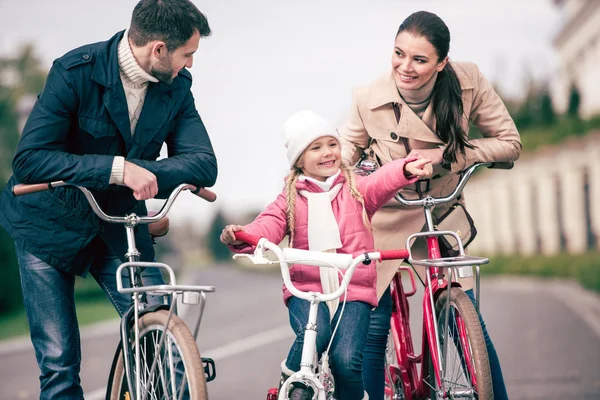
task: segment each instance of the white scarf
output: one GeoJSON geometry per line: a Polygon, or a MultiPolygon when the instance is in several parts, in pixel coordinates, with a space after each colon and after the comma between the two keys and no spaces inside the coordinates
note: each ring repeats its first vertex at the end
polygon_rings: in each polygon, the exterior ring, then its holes
{"type": "MultiPolygon", "coordinates": [[[[338,224],[333,213],[331,203],[342,188],[343,184],[339,183],[327,191],[317,193],[304,190],[298,190],[299,194],[308,200],[308,249],[312,251],[334,252],[342,246],[338,224]]],[[[338,271],[334,268],[319,267],[323,293],[328,294],[333,292],[339,288],[339,282],[338,271]]],[[[339,299],[326,302],[330,311],[330,318],[333,318],[339,304],[339,299]]],[[[313,181],[311,178],[303,177],[304,179],[313,181]]]]}

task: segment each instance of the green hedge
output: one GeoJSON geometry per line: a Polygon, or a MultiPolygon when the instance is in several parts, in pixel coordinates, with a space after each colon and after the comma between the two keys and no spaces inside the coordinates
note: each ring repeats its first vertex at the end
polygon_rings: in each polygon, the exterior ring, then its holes
{"type": "Polygon", "coordinates": [[[557,144],[571,137],[584,136],[587,134],[600,129],[600,115],[598,115],[586,120],[582,120],[570,118],[566,118],[551,126],[530,128],[524,129],[520,131],[523,148],[526,151],[534,150],[539,147],[550,144],[557,144]]]}
{"type": "Polygon", "coordinates": [[[600,292],[600,252],[588,252],[588,253],[577,255],[568,254],[564,253],[553,256],[534,256],[530,257],[510,256],[490,256],[490,264],[482,267],[482,274],[489,275],[498,275],[503,274],[533,276],[552,278],[558,277],[575,279],[584,287],[595,291],[600,292]]]}

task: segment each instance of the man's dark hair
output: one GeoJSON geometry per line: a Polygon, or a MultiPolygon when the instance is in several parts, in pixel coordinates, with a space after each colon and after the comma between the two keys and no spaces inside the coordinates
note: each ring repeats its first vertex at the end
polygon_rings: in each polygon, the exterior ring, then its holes
{"type": "Polygon", "coordinates": [[[154,40],[164,41],[169,52],[175,50],[183,45],[191,38],[195,31],[199,31],[200,37],[206,37],[212,33],[206,18],[190,0],[141,0],[134,8],[129,32],[129,36],[135,46],[143,46],[154,40]]]}

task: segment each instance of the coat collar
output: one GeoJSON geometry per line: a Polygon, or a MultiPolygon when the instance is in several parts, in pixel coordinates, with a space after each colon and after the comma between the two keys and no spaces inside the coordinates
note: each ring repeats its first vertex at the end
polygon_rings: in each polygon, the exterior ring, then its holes
{"type": "Polygon", "coordinates": [[[145,148],[166,121],[173,103],[171,99],[172,91],[182,86],[182,79],[188,79],[183,77],[178,77],[169,85],[162,83],[149,83],[140,118],[136,127],[135,135],[131,135],[130,120],[124,90],[120,78],[118,60],[118,45],[125,31],[121,31],[116,34],[107,42],[107,46],[98,52],[92,75],[92,79],[99,84],[107,88],[103,97],[103,103],[111,117],[117,126],[125,143],[128,157],[139,157],[145,148]]]}
{"type": "MultiPolygon", "coordinates": [[[[435,116],[433,112],[433,103],[431,100],[421,120],[399,95],[393,76],[393,71],[390,70],[378,79],[371,85],[367,102],[367,107],[372,110],[386,106],[391,107],[395,103],[399,105],[401,117],[399,123],[396,123],[395,114],[386,113],[389,117],[389,124],[386,123],[386,127],[400,136],[411,139],[443,145],[445,143],[436,135],[436,123],[435,116]]],[[[473,81],[458,64],[453,63],[452,65],[456,72],[460,82],[462,91],[474,89],[473,81]]]]}
{"type": "MultiPolygon", "coordinates": [[[[125,30],[124,30],[117,33],[108,41],[105,49],[96,55],[97,60],[96,60],[92,74],[92,79],[101,85],[111,88],[121,83],[120,78],[118,60],[118,45],[120,41],[124,36],[125,30]]],[[[166,92],[179,88],[181,85],[181,80],[177,78],[169,85],[165,84],[161,82],[157,83],[150,83],[150,85],[158,85],[162,91],[166,92]]]]}
{"type": "MultiPolygon", "coordinates": [[[[398,92],[393,75],[393,71],[389,70],[372,84],[370,92],[370,96],[367,104],[368,108],[372,110],[387,104],[403,102],[398,92]]],[[[458,64],[452,62],[452,66],[458,76],[462,91],[474,89],[474,84],[472,80],[458,64]]]]}

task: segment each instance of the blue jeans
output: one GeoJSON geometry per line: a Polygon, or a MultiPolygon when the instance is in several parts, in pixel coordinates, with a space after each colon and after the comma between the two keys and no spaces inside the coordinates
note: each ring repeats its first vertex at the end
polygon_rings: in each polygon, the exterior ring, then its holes
{"type": "MultiPolygon", "coordinates": [[[[371,308],[367,303],[357,301],[353,302],[347,302],[332,344],[330,354],[330,364],[335,381],[336,393],[336,399],[343,400],[362,400],[364,393],[362,374],[362,355],[370,319],[371,308]]],[[[296,334],[296,338],[291,348],[286,361],[286,366],[293,371],[299,371],[304,340],[304,330],[307,323],[310,305],[308,301],[292,297],[288,303],[290,323],[292,328],[296,334]]],[[[331,323],[329,309],[325,303],[320,303],[317,321],[317,336],[316,345],[319,356],[326,350],[332,335],[332,330],[339,319],[342,303],[338,308],[331,323]]]]}
{"type": "MultiPolygon", "coordinates": [[[[75,310],[74,293],[75,276],[56,269],[16,245],[16,252],[20,269],[20,275],[25,309],[29,324],[31,337],[40,371],[40,399],[71,399],[84,398],[79,376],[81,357],[79,328],[75,310]]],[[[90,271],[120,315],[124,313],[132,303],[131,295],[119,293],[116,289],[115,272],[121,261],[115,256],[109,255],[103,259],[90,271]]],[[[163,284],[163,279],[158,269],[146,269],[143,274],[144,284],[163,284]]],[[[128,279],[124,279],[124,286],[128,285],[128,279]]]]}
{"type": "MultiPolygon", "coordinates": [[[[388,335],[390,328],[390,321],[392,310],[392,301],[389,287],[384,293],[381,298],[378,306],[371,314],[369,333],[365,346],[363,361],[363,376],[365,389],[369,395],[369,400],[383,400],[384,396],[385,369],[385,355],[388,335]]],[[[479,313],[479,317],[485,339],[491,370],[494,394],[494,399],[499,400],[509,399],[507,393],[499,360],[493,343],[488,333],[484,321],[479,313]]],[[[473,290],[467,290],[466,293],[475,305],[473,290]]]]}

